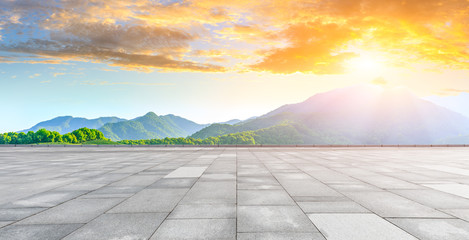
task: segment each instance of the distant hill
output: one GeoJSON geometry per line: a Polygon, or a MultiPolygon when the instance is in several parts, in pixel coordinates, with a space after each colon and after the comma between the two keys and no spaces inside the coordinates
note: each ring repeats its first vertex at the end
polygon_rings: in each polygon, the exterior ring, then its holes
{"type": "Polygon", "coordinates": [[[229,125],[214,124],[192,135],[194,138],[199,137],[204,138],[232,133],[257,130],[287,123],[294,125],[306,143],[317,143],[370,144],[431,144],[448,137],[469,134],[469,119],[459,114],[425,100],[420,99],[404,89],[383,89],[371,86],[361,85],[331,91],[315,95],[301,103],[285,105],[258,118],[231,126],[229,125]]]}
{"type": "Polygon", "coordinates": [[[216,124],[226,124],[233,125],[241,122],[242,120],[237,119],[233,119],[225,122],[220,122],[216,124]]]}
{"type": "Polygon", "coordinates": [[[131,120],[114,123],[108,123],[98,129],[103,133],[105,137],[116,141],[119,140],[132,140],[147,139],[171,137],[186,137],[209,125],[206,124],[198,124],[192,121],[171,114],[169,115],[159,116],[152,112],[150,112],[145,115],[131,120]]]}
{"type": "Polygon", "coordinates": [[[469,106],[468,108],[469,100],[469,93],[464,92],[456,96],[431,96],[424,98],[424,99],[432,102],[436,104],[444,107],[451,110],[462,114],[466,116],[467,117],[469,117],[469,106]]]}
{"type": "Polygon", "coordinates": [[[57,117],[50,120],[44,121],[39,123],[28,129],[23,130],[17,132],[23,132],[27,133],[29,131],[36,131],[40,129],[44,128],[50,131],[56,131],[61,134],[65,134],[84,127],[91,129],[97,129],[101,127],[107,123],[116,123],[121,121],[125,121],[125,119],[114,117],[102,117],[94,119],[78,118],[70,116],[60,116],[62,117],[57,117]]]}

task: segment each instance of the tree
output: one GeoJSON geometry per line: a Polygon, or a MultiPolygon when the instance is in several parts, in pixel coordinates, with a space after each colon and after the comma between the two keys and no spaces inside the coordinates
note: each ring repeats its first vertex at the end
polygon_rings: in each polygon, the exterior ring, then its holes
{"type": "Polygon", "coordinates": [[[49,141],[49,137],[51,133],[51,132],[45,129],[39,129],[35,134],[35,139],[34,139],[36,143],[48,142],[49,141]]]}

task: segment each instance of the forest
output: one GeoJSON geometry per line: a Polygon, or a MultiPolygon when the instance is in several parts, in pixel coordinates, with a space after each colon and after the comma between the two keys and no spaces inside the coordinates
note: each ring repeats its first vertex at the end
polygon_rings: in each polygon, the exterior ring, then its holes
{"type": "Polygon", "coordinates": [[[63,134],[63,135],[56,131],[51,131],[44,129],[40,129],[36,132],[30,131],[26,133],[22,132],[18,133],[16,132],[12,132],[0,134],[0,144],[28,144],[51,143],[78,144],[96,140],[108,140],[104,137],[103,133],[95,129],[90,129],[86,128],[81,128],[69,133],[63,134]]]}

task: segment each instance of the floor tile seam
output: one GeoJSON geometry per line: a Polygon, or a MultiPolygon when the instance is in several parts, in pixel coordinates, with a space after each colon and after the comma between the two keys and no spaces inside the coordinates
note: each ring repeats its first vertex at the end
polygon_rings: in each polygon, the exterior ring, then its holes
{"type": "MultiPolygon", "coordinates": [[[[445,212],[445,210],[458,209],[456,208],[437,208],[430,206],[424,204],[413,200],[405,196],[401,195],[398,193],[387,191],[393,194],[395,194],[401,197],[411,201],[427,207],[442,213],[447,215],[454,216],[457,218],[460,218],[452,214],[445,212]]],[[[446,193],[451,195],[454,196],[468,200],[469,200],[469,199],[453,194],[441,191],[434,189],[430,188],[427,190],[434,190],[442,193],[446,193]]],[[[404,190],[413,190],[411,189],[401,189],[404,190]]],[[[425,190],[423,189],[417,189],[420,190],[425,190]]],[[[400,189],[395,189],[398,190],[400,189]]],[[[468,209],[469,209],[469,208],[465,208],[468,209]]],[[[394,188],[393,190],[395,190],[394,188]]]]}
{"type": "MultiPolygon", "coordinates": [[[[99,189],[105,187],[109,186],[109,185],[121,180],[123,179],[121,179],[104,185],[99,188],[92,190],[86,192],[76,197],[61,203],[52,207],[48,207],[48,209],[61,205],[63,205],[62,204],[75,199],[82,196],[99,189]]],[[[37,194],[41,194],[42,193],[56,190],[58,188],[71,184],[82,181],[85,179],[81,179],[74,182],[69,183],[58,186],[55,188],[50,189],[46,191],[40,192],[29,196],[27,197],[33,196],[37,194]]],[[[107,174],[116,170],[110,170],[104,173],[102,174],[107,174]]],[[[138,173],[134,173],[124,178],[124,179],[134,175],[138,173]]],[[[14,201],[22,200],[20,199],[18,199],[14,201]]],[[[62,191],[65,192],[71,192],[69,191],[62,191]]],[[[21,198],[23,199],[25,198],[21,198]]],[[[35,213],[34,215],[36,215],[35,213]]],[[[33,216],[32,214],[31,216],[33,216]]]]}
{"type": "MultiPolygon", "coordinates": [[[[336,190],[332,188],[330,189],[332,189],[340,194],[345,197],[349,199],[350,199],[350,201],[355,203],[367,210],[370,212],[368,213],[361,213],[364,214],[373,214],[385,220],[384,218],[380,216],[376,213],[370,209],[355,201],[349,197],[336,190]]],[[[326,184],[322,181],[299,169],[301,171],[315,179],[323,184],[324,184],[330,188],[329,185],[326,184]]],[[[321,164],[317,164],[332,171],[338,172],[336,171],[331,169],[321,164]]],[[[348,176],[362,182],[366,182],[349,175],[346,176],[348,176]]],[[[399,227],[394,224],[393,225],[404,231],[408,233],[408,232],[399,227]]],[[[328,161],[328,159],[323,158],[322,157],[323,161],[328,161]]],[[[321,233],[325,239],[327,239],[324,234],[321,233]]],[[[346,213],[349,214],[358,214],[356,213],[346,213]]],[[[316,225],[314,226],[319,230],[316,225]]],[[[413,235],[409,233],[412,237],[413,235]]],[[[331,214],[335,214],[333,213],[328,213],[331,214]]],[[[310,218],[311,222],[313,221],[310,218]]],[[[312,164],[316,164],[318,163],[314,163],[312,164]]],[[[302,208],[301,210],[304,212],[302,208]]],[[[309,216],[306,214],[305,212],[306,216],[309,216]]]]}
{"type": "Polygon", "coordinates": [[[446,217],[440,217],[442,218],[434,217],[383,217],[379,216],[382,218],[387,219],[436,219],[434,220],[441,219],[446,219],[451,220],[449,219],[458,220],[462,220],[462,219],[455,217],[456,218],[446,217]]]}
{"type": "Polygon", "coordinates": [[[238,206],[284,206],[282,207],[289,206],[297,206],[297,204],[238,204],[238,206]]]}
{"type": "MultiPolygon", "coordinates": [[[[94,218],[87,223],[83,225],[71,232],[62,238],[65,238],[73,233],[78,231],[89,223],[96,219],[105,214],[111,214],[113,213],[108,213],[109,211],[123,202],[129,199],[146,188],[143,188],[143,189],[137,192],[126,198],[123,198],[123,200],[117,204],[110,208],[106,211],[99,215],[94,218]]],[[[116,181],[103,186],[104,187],[108,186],[111,184],[117,182],[117,181],[116,181]]],[[[132,174],[129,176],[128,177],[132,176],[140,172],[141,172],[140,170],[139,172],[132,174]]],[[[165,163],[172,160],[173,159],[168,159],[168,160],[163,163],[165,163]]],[[[155,166],[153,166],[142,170],[143,171],[153,167],[155,166]]],[[[167,215],[166,213],[165,219],[170,214],[169,212],[167,215]]],[[[162,224],[164,220],[160,223],[160,225],[162,224]]],[[[157,165],[159,165],[158,163],[157,165]]],[[[119,181],[121,180],[117,180],[119,181]]]]}
{"type": "MultiPolygon", "coordinates": [[[[384,191],[359,191],[362,192],[386,192],[393,195],[397,196],[413,203],[419,205],[433,210],[438,212],[442,214],[448,215],[448,214],[438,209],[421,203],[413,200],[407,197],[401,195],[397,193],[392,192],[382,188],[380,188],[376,186],[369,182],[361,180],[362,179],[355,179],[368,184],[369,184],[382,190],[384,191]]],[[[341,193],[341,194],[350,199],[354,202],[371,211],[372,210],[364,206],[358,202],[352,199],[346,195],[341,193]]],[[[349,191],[351,192],[345,192],[348,193],[353,193],[353,191],[349,191]]],[[[406,190],[413,190],[411,189],[403,189],[406,190]]],[[[394,190],[400,190],[398,189],[391,189],[394,190]]],[[[431,190],[433,189],[429,188],[427,189],[431,190]]],[[[349,176],[353,178],[355,177],[349,176]]]]}
{"type": "MultiPolygon", "coordinates": [[[[361,204],[357,202],[345,195],[339,192],[341,194],[348,198],[352,201],[370,211],[370,213],[363,213],[366,214],[373,214],[387,222],[393,225],[399,229],[405,232],[411,236],[415,237],[416,239],[420,239],[418,238],[409,232],[405,230],[393,223],[389,221],[384,217],[382,217],[370,209],[367,208],[361,204]]],[[[349,175],[346,175],[356,180],[370,184],[367,182],[349,175]]],[[[329,168],[327,169],[334,171],[336,170],[333,170],[328,167],[325,168],[329,168]]],[[[320,166],[325,167],[324,165],[320,164],[319,164],[320,166]]],[[[324,161],[328,161],[328,160],[323,158],[324,161]]],[[[326,184],[321,181],[320,182],[324,184],[326,184]]],[[[387,192],[391,193],[392,192],[386,191],[387,192]]],[[[372,184],[371,185],[378,187],[372,184]]],[[[315,178],[315,179],[319,181],[319,180],[315,178]]],[[[328,186],[327,183],[326,186],[328,186]]],[[[323,235],[325,238],[324,234],[323,235]]]]}
{"type": "MultiPolygon", "coordinates": [[[[346,174],[347,176],[356,180],[364,183],[369,184],[383,190],[388,193],[396,195],[403,198],[420,205],[434,210],[443,214],[447,214],[439,210],[412,200],[410,199],[395,193],[388,191],[387,190],[374,185],[371,183],[346,174]]],[[[378,215],[379,217],[379,215],[370,209],[364,206],[358,202],[352,199],[346,195],[332,188],[335,191],[359,205],[364,208],[378,215]]],[[[329,187],[329,185],[305,172],[307,174],[313,178],[329,187]]],[[[317,164],[332,171],[337,172],[337,171],[330,168],[322,164],[317,164]]],[[[330,160],[322,158],[325,162],[330,160]]],[[[368,171],[367,169],[364,169],[360,167],[357,168],[368,171]]],[[[363,191],[366,192],[377,192],[375,191],[363,191]]],[[[406,181],[405,182],[413,184],[413,183],[406,181]]],[[[401,179],[395,178],[399,180],[401,179]]],[[[303,170],[298,169],[301,171],[303,170]]]]}
{"type": "MultiPolygon", "coordinates": [[[[172,209],[166,216],[153,232],[151,234],[148,239],[150,239],[155,235],[158,230],[168,218],[174,210],[179,204],[187,195],[196,183],[199,182],[200,178],[202,176],[206,169],[205,169],[203,173],[198,177],[197,176],[197,181],[195,181],[192,185],[179,200],[174,206],[172,209]]],[[[211,166],[212,166],[214,162],[219,158],[217,156],[217,158],[213,160],[211,164],[207,167],[207,169],[211,166]]],[[[202,149],[200,148],[201,149],[196,149],[195,151],[189,150],[196,153],[202,149]]],[[[186,156],[191,154],[193,153],[189,153],[185,155],[183,156],[186,156]]]]}
{"type": "Polygon", "coordinates": [[[68,237],[66,236],[70,235],[75,232],[87,225],[89,223],[93,221],[103,215],[107,213],[107,211],[108,211],[121,203],[127,199],[125,198],[121,198],[123,199],[111,207],[107,210],[96,216],[88,221],[87,223],[83,224],[79,227],[73,231],[62,237],[64,238],[61,239],[68,237]]]}
{"type": "MultiPolygon", "coordinates": [[[[73,200],[77,199],[82,196],[87,194],[89,192],[86,192],[74,198],[68,200],[64,202],[63,202],[51,207],[47,207],[43,210],[36,213],[20,219],[12,222],[13,223],[7,224],[9,225],[16,224],[21,221],[23,220],[37,215],[51,209],[64,204],[73,200]]],[[[125,198],[122,198],[122,201],[118,202],[115,206],[125,200],[125,198]]],[[[0,228],[0,229],[4,227],[6,226],[4,226],[0,228]]],[[[22,223],[21,225],[23,225],[22,223]]]]}
{"type": "Polygon", "coordinates": [[[322,233],[318,230],[313,232],[309,231],[241,231],[236,233],[307,233],[311,234],[318,233],[322,235],[322,233]]]}
{"type": "Polygon", "coordinates": [[[236,218],[229,218],[225,217],[221,218],[214,218],[216,217],[206,218],[199,217],[197,218],[166,218],[165,221],[168,220],[236,220],[236,218]]]}
{"type": "Polygon", "coordinates": [[[401,230],[405,232],[411,236],[415,237],[417,239],[421,239],[419,238],[410,232],[404,229],[396,224],[395,224],[387,219],[388,218],[380,217],[381,218],[385,221],[391,224],[401,230]]]}
{"type": "MultiPolygon", "coordinates": [[[[314,227],[316,231],[320,233],[325,239],[327,239],[326,237],[319,229],[314,223],[307,215],[299,205],[293,198],[290,194],[280,182],[275,175],[272,174],[270,170],[268,170],[270,174],[277,182],[282,188],[290,197],[295,204],[296,206],[304,215],[311,223],[314,227]]],[[[256,159],[266,168],[264,161],[263,161],[256,156],[256,159]]],[[[271,153],[268,154],[278,159],[280,159],[271,153]]],[[[279,152],[277,151],[273,152],[275,153],[279,152]]],[[[282,161],[281,158],[280,160],[282,161]]]]}
{"type": "MultiPolygon", "coordinates": [[[[239,155],[238,151],[241,151],[238,149],[236,149],[235,168],[235,181],[236,185],[235,186],[235,196],[236,200],[235,209],[235,237],[237,240],[238,236],[238,208],[239,204],[238,193],[238,167],[239,161],[238,157],[239,155]]],[[[251,149],[249,149],[245,151],[252,155],[251,149]]]]}

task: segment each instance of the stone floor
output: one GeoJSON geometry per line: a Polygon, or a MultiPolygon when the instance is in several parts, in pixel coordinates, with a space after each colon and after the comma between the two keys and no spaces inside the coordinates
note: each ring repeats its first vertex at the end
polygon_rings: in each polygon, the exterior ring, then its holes
{"type": "Polygon", "coordinates": [[[469,148],[166,148],[70,148],[0,148],[0,239],[122,239],[126,240],[141,239],[325,239],[331,240],[375,239],[469,239],[469,148]]]}

